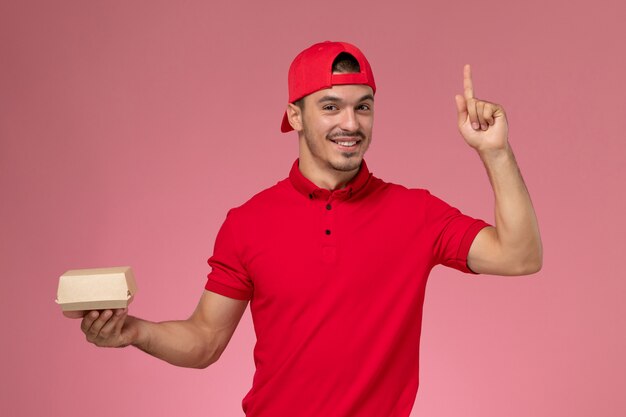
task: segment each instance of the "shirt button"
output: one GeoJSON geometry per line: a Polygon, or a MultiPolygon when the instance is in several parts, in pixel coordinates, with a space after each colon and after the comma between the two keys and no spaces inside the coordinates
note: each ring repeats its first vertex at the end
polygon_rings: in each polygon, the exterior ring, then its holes
{"type": "Polygon", "coordinates": [[[331,231],[327,229],[326,232],[325,230],[326,235],[330,235],[331,233],[331,231]]]}
{"type": "Polygon", "coordinates": [[[326,207],[327,210],[331,210],[332,207],[331,204],[327,204],[326,207]]]}

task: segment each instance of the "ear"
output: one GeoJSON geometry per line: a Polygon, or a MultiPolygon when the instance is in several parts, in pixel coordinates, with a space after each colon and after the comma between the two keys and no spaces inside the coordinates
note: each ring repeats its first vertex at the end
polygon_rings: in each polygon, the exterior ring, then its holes
{"type": "Polygon", "coordinates": [[[296,105],[292,103],[288,103],[286,111],[289,123],[295,131],[300,131],[303,129],[302,124],[302,110],[296,105]]]}

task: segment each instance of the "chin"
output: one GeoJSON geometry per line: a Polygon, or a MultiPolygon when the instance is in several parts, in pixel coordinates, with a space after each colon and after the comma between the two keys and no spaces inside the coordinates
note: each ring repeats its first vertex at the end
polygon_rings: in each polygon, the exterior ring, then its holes
{"type": "Polygon", "coordinates": [[[358,155],[346,156],[351,154],[347,154],[342,160],[332,162],[331,165],[335,170],[342,171],[352,171],[360,167],[362,161],[362,157],[358,155]]]}

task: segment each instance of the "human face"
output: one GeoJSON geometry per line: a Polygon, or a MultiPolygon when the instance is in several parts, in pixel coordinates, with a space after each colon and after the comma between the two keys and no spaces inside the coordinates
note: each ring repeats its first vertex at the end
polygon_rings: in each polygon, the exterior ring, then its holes
{"type": "Polygon", "coordinates": [[[300,134],[300,158],[309,164],[325,171],[339,171],[338,174],[353,171],[359,168],[364,155],[371,142],[374,110],[374,99],[371,87],[364,85],[336,85],[331,88],[318,91],[305,97],[301,119],[302,123],[300,134]]]}

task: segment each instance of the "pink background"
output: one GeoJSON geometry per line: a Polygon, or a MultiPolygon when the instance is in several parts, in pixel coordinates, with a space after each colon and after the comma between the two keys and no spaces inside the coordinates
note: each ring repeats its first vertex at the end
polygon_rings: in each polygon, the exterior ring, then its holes
{"type": "Polygon", "coordinates": [[[467,276],[442,267],[434,269],[427,290],[421,351],[421,385],[412,416],[586,416],[623,416],[626,412],[625,279],[618,262],[624,256],[626,76],[622,1],[510,1],[370,2],[50,1],[7,1],[0,3],[0,227],[2,416],[95,416],[128,415],[242,416],[241,400],[252,384],[254,335],[248,308],[221,361],[205,370],[176,368],[133,349],[100,349],[86,343],[78,322],[63,318],[55,300],[58,276],[68,269],[132,265],[140,288],[130,313],[155,321],[187,318],[203,290],[214,239],[227,210],[286,176],[297,153],[296,135],[278,133],[287,97],[286,78],[289,62],[301,49],[321,40],[347,40],[360,46],[373,65],[378,87],[374,141],[366,159],[375,176],[409,186],[426,188],[471,215],[493,221],[493,198],[483,166],[456,130],[454,94],[462,92],[462,64],[472,63],[477,97],[505,105],[510,124],[510,138],[539,216],[545,255],[544,269],[534,277],[467,276]]]}

